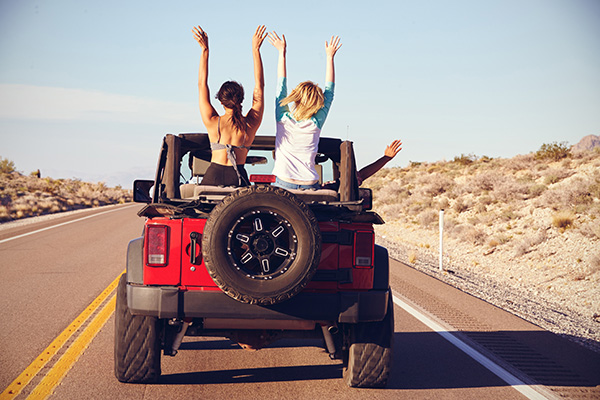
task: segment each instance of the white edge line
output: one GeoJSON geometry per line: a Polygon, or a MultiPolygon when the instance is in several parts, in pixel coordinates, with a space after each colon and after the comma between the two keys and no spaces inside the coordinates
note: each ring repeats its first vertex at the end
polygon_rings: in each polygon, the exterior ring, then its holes
{"type": "Polygon", "coordinates": [[[525,396],[530,399],[547,399],[547,398],[500,366],[475,349],[459,339],[446,329],[439,324],[428,317],[421,312],[394,295],[393,296],[393,302],[406,311],[446,340],[469,356],[505,382],[525,396]]]}
{"type": "Polygon", "coordinates": [[[45,231],[66,225],[84,220],[112,212],[124,209],[134,205],[129,205],[131,206],[117,208],[90,215],[85,217],[50,226],[30,232],[0,240],[0,244],[4,243],[24,237],[39,233],[45,231]]]}

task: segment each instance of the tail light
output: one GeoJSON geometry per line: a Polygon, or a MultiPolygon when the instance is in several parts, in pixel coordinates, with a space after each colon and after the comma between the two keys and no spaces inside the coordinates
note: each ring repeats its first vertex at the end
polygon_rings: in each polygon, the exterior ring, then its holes
{"type": "Polygon", "coordinates": [[[167,255],[168,245],[168,227],[164,225],[148,225],[146,232],[146,265],[152,267],[165,267],[168,263],[167,255]]]}
{"type": "Polygon", "coordinates": [[[273,183],[277,180],[276,179],[275,175],[263,174],[251,174],[249,178],[250,182],[257,183],[273,183]]]}
{"type": "Polygon", "coordinates": [[[370,268],[373,266],[374,248],[374,232],[370,231],[356,231],[354,238],[354,266],[357,268],[370,268]]]}

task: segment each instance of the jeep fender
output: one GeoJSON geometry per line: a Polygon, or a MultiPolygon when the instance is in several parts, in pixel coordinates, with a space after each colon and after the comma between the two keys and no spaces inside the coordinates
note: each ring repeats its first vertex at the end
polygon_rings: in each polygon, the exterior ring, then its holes
{"type": "Polygon", "coordinates": [[[143,250],[144,238],[140,237],[130,241],[128,245],[127,254],[127,264],[126,268],[127,276],[127,282],[132,283],[143,284],[143,250]]]}
{"type": "Polygon", "coordinates": [[[389,287],[389,257],[387,249],[379,245],[375,245],[374,264],[374,273],[373,290],[387,290],[389,287]]]}

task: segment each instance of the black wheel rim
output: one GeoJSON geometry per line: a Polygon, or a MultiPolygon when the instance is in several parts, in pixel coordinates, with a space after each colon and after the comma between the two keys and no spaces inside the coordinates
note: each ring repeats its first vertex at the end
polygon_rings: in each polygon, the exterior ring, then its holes
{"type": "Polygon", "coordinates": [[[238,219],[228,233],[228,255],[234,267],[248,278],[266,280],[273,279],[286,273],[289,269],[297,254],[298,240],[294,229],[287,219],[277,213],[266,210],[255,210],[245,214],[238,219]]]}

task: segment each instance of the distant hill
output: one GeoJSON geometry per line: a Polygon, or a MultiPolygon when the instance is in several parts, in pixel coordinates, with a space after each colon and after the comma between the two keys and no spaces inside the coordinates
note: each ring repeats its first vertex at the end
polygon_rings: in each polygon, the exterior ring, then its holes
{"type": "Polygon", "coordinates": [[[600,146],[600,136],[596,135],[589,135],[584,137],[576,144],[572,148],[572,152],[579,152],[588,151],[600,146]]]}
{"type": "Polygon", "coordinates": [[[104,205],[125,203],[132,201],[132,191],[128,189],[107,187],[103,182],[97,183],[88,183],[75,179],[64,179],[40,178],[34,175],[27,176],[15,171],[5,172],[0,172],[0,223],[23,218],[104,205]]]}

